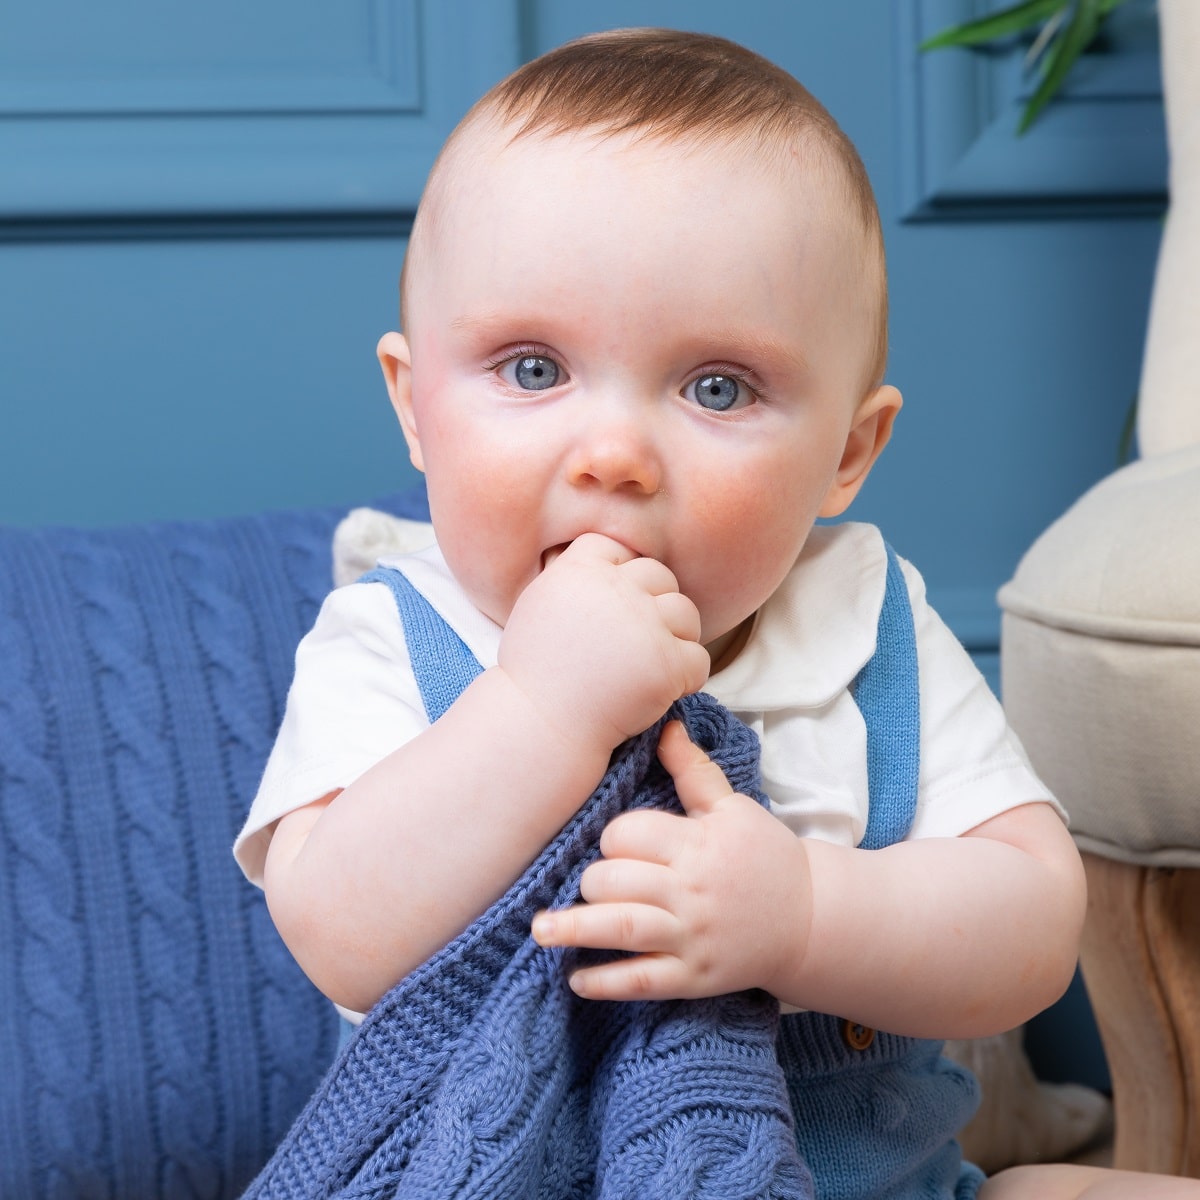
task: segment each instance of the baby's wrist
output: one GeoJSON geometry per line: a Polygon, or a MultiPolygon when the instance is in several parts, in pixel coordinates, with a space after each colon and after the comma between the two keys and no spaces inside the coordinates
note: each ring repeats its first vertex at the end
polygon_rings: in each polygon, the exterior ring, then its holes
{"type": "Polygon", "coordinates": [[[794,862],[785,872],[787,883],[778,911],[786,916],[776,925],[776,937],[768,963],[769,977],[761,986],[784,1003],[800,1009],[812,1007],[811,998],[807,993],[813,982],[810,955],[814,901],[814,884],[806,840],[790,835],[789,856],[794,862]]]}
{"type": "Polygon", "coordinates": [[[590,716],[585,707],[563,703],[562,697],[541,689],[531,689],[503,665],[498,665],[485,674],[493,676],[512,719],[527,722],[534,742],[546,753],[554,747],[587,775],[595,773],[597,781],[607,767],[612,751],[623,739],[620,734],[603,727],[590,716]]]}

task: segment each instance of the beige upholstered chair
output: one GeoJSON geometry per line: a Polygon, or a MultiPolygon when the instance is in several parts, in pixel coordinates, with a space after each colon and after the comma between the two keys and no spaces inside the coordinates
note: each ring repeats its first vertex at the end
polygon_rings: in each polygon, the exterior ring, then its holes
{"type": "Polygon", "coordinates": [[[1114,1082],[1117,1166],[1200,1177],[1200,70],[1200,4],[1193,0],[1159,0],[1170,153],[1171,208],[1160,251],[1140,391],[1138,434],[1142,458],[1099,483],[1040,537],[1003,590],[1002,683],[1005,706],[1035,765],[1071,812],[1073,832],[1085,857],[1091,895],[1081,961],[1114,1082]]]}

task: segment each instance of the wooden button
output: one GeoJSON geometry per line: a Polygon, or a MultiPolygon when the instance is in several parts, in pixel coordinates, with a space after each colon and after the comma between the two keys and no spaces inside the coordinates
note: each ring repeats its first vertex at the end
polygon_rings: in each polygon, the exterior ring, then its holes
{"type": "Polygon", "coordinates": [[[854,1022],[850,1020],[844,1020],[842,1027],[842,1034],[847,1046],[856,1051],[864,1051],[872,1045],[875,1039],[876,1033],[874,1029],[854,1022]]]}

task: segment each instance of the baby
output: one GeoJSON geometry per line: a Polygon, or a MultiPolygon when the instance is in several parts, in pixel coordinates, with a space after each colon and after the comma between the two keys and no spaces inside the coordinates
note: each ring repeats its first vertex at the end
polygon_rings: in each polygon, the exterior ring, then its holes
{"type": "MultiPolygon", "coordinates": [[[[425,474],[436,546],[390,561],[434,607],[483,668],[437,722],[428,722],[390,588],[370,582],[334,591],[300,649],[283,727],[235,853],[248,878],[264,887],[279,932],[313,982],[348,1014],[361,1014],[499,899],[593,792],[618,745],[651,726],[684,694],[707,690],[758,733],[769,810],[737,792],[676,721],[666,726],[658,750],[685,812],[631,811],[610,823],[580,887],[586,904],[537,915],[531,932],[540,944],[627,952],[575,972],[570,987],[589,1000],[694,998],[762,988],[804,1018],[836,1013],[853,1055],[881,1038],[966,1038],[1009,1029],[1054,1001],[1071,978],[1084,908],[1083,872],[1059,809],[1030,768],[972,662],[926,603],[920,578],[869,525],[815,525],[847,510],[888,441],[902,397],[886,382],[886,277],[879,217],[859,155],[825,110],[787,73],[721,38],[637,29],[583,38],[530,63],[481,99],[452,135],[430,174],[401,279],[403,331],[383,336],[378,356],[414,465],[425,474]],[[895,840],[879,837],[868,799],[869,745],[856,682],[875,654],[882,607],[909,609],[920,716],[913,803],[895,840]]],[[[1069,1168],[1024,1168],[984,1182],[967,1166],[945,1196],[1196,1195],[1190,1184],[1069,1168]]]]}

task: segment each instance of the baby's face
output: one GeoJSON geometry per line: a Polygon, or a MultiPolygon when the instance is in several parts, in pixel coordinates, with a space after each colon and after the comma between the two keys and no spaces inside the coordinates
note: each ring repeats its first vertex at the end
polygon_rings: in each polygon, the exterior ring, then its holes
{"type": "Polygon", "coordinates": [[[799,171],[764,165],[749,147],[690,148],[622,137],[541,136],[483,141],[481,135],[439,202],[409,284],[407,341],[412,374],[401,365],[397,402],[416,464],[426,472],[433,521],[448,565],[480,609],[502,625],[523,588],[542,570],[549,552],[592,530],[669,566],[701,613],[704,644],[717,649],[776,588],[796,558],[817,515],[832,515],[849,501],[838,489],[839,468],[860,401],[871,332],[856,230],[822,186],[799,171]]]}

